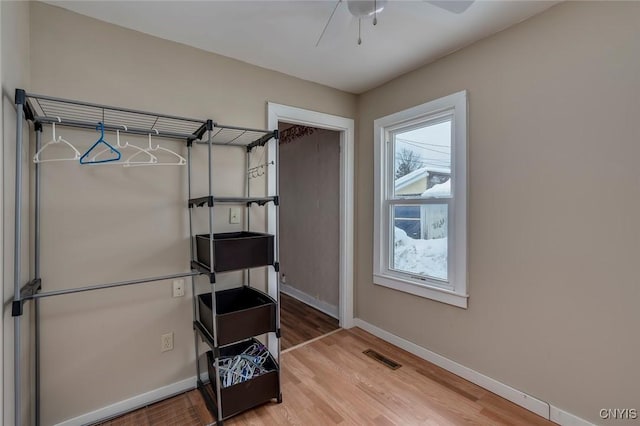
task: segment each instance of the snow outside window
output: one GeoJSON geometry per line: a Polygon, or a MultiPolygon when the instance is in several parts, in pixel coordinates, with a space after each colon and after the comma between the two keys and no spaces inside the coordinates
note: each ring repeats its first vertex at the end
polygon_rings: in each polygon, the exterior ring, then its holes
{"type": "Polygon", "coordinates": [[[373,281],[377,284],[462,307],[467,307],[466,239],[467,203],[467,93],[463,91],[374,121],[375,155],[374,262],[373,281]]]}

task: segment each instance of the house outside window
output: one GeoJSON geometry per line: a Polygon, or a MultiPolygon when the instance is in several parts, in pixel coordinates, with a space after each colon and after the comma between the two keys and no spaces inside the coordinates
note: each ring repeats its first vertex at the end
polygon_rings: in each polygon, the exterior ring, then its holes
{"type": "Polygon", "coordinates": [[[374,265],[373,282],[377,284],[462,307],[467,307],[466,239],[467,203],[467,93],[463,91],[374,121],[375,154],[374,265]]]}

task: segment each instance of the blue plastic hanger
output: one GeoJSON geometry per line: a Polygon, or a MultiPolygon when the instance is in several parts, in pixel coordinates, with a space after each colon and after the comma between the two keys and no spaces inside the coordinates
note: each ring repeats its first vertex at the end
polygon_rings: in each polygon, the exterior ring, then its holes
{"type": "Polygon", "coordinates": [[[80,164],[94,164],[110,162],[118,161],[121,157],[121,153],[114,147],[109,144],[104,138],[104,125],[101,121],[96,129],[97,131],[98,129],[101,133],[99,140],[94,143],[82,156],[80,159],[80,164]],[[106,159],[98,160],[87,160],[93,150],[100,144],[106,145],[110,151],[116,155],[116,157],[106,159]]]}

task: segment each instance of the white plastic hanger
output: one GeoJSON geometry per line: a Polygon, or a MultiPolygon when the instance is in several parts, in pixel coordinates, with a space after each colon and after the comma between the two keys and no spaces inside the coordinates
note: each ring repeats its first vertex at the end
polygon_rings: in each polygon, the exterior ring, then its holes
{"type": "MultiPolygon", "coordinates": [[[[54,162],[61,161],[77,161],[81,158],[82,154],[69,142],[64,139],[59,135],[56,139],[55,122],[52,125],[52,139],[43,146],[41,148],[38,152],[36,152],[33,158],[33,162],[36,163],[54,162]],[[73,151],[74,157],[63,158],[45,159],[40,158],[41,154],[50,146],[59,143],[63,143],[70,147],[73,151]]],[[[61,121],[60,117],[56,117],[59,123],[61,121]]]]}
{"type": "MultiPolygon", "coordinates": [[[[135,164],[153,164],[157,163],[157,158],[152,154],[144,149],[137,146],[131,144],[127,141],[123,144],[121,144],[120,139],[119,130],[116,130],[116,147],[121,150],[126,148],[130,148],[134,149],[138,151],[127,159],[124,163],[101,163],[107,165],[121,164],[126,167],[135,164]],[[148,155],[149,161],[131,162],[130,159],[140,153],[142,152],[148,155]]],[[[99,156],[110,151],[110,149],[106,148],[93,156],[92,161],[96,161],[99,156]]],[[[128,130],[127,126],[123,125],[124,132],[128,130]]]]}
{"type": "MultiPolygon", "coordinates": [[[[148,148],[144,151],[150,154],[149,151],[164,151],[178,158],[178,162],[167,162],[145,163],[141,163],[125,164],[125,166],[135,167],[136,166],[182,166],[186,164],[187,160],[183,157],[175,152],[168,149],[160,146],[159,144],[154,147],[152,145],[152,136],[149,132],[148,139],[148,148]]],[[[140,151],[130,157],[128,160],[130,160],[140,154],[140,151]]],[[[158,130],[154,129],[155,133],[158,134],[158,130]]]]}

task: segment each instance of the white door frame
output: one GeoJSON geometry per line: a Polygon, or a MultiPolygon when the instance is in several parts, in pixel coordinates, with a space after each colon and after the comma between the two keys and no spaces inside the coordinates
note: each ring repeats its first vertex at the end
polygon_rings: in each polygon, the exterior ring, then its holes
{"type": "MultiPolygon", "coordinates": [[[[340,234],[339,297],[339,323],[342,328],[353,328],[354,311],[353,302],[354,298],[353,283],[353,263],[354,197],[354,120],[347,118],[274,103],[268,101],[268,128],[272,130],[278,129],[278,122],[282,121],[293,124],[332,130],[340,132],[340,234]]],[[[269,274],[268,286],[270,295],[277,291],[277,274],[269,274]]],[[[268,193],[273,194],[276,190],[275,174],[268,174],[268,193]]],[[[268,232],[276,232],[275,215],[267,213],[268,232]]],[[[269,144],[268,155],[268,162],[275,160],[276,153],[274,144],[269,144]]]]}
{"type": "MultiPolygon", "coordinates": [[[[5,310],[3,307],[0,311],[1,316],[0,327],[0,422],[4,422],[5,405],[4,402],[4,368],[5,364],[4,353],[4,338],[5,316],[5,310]]],[[[4,223],[0,223],[0,277],[3,283],[0,287],[3,302],[5,301],[4,276],[4,236],[3,231],[4,227],[4,223]]],[[[0,210],[4,219],[4,171],[3,167],[4,163],[4,149],[0,149],[0,210]]],[[[4,142],[4,112],[3,108],[4,104],[4,93],[0,92],[0,141],[4,142]]],[[[2,73],[2,55],[0,55],[0,81],[4,87],[4,79],[2,73]]],[[[0,22],[2,22],[2,8],[0,5],[0,22]]],[[[2,44],[2,31],[0,31],[0,47],[2,44]]],[[[7,315],[7,321],[14,319],[7,315]]]]}

